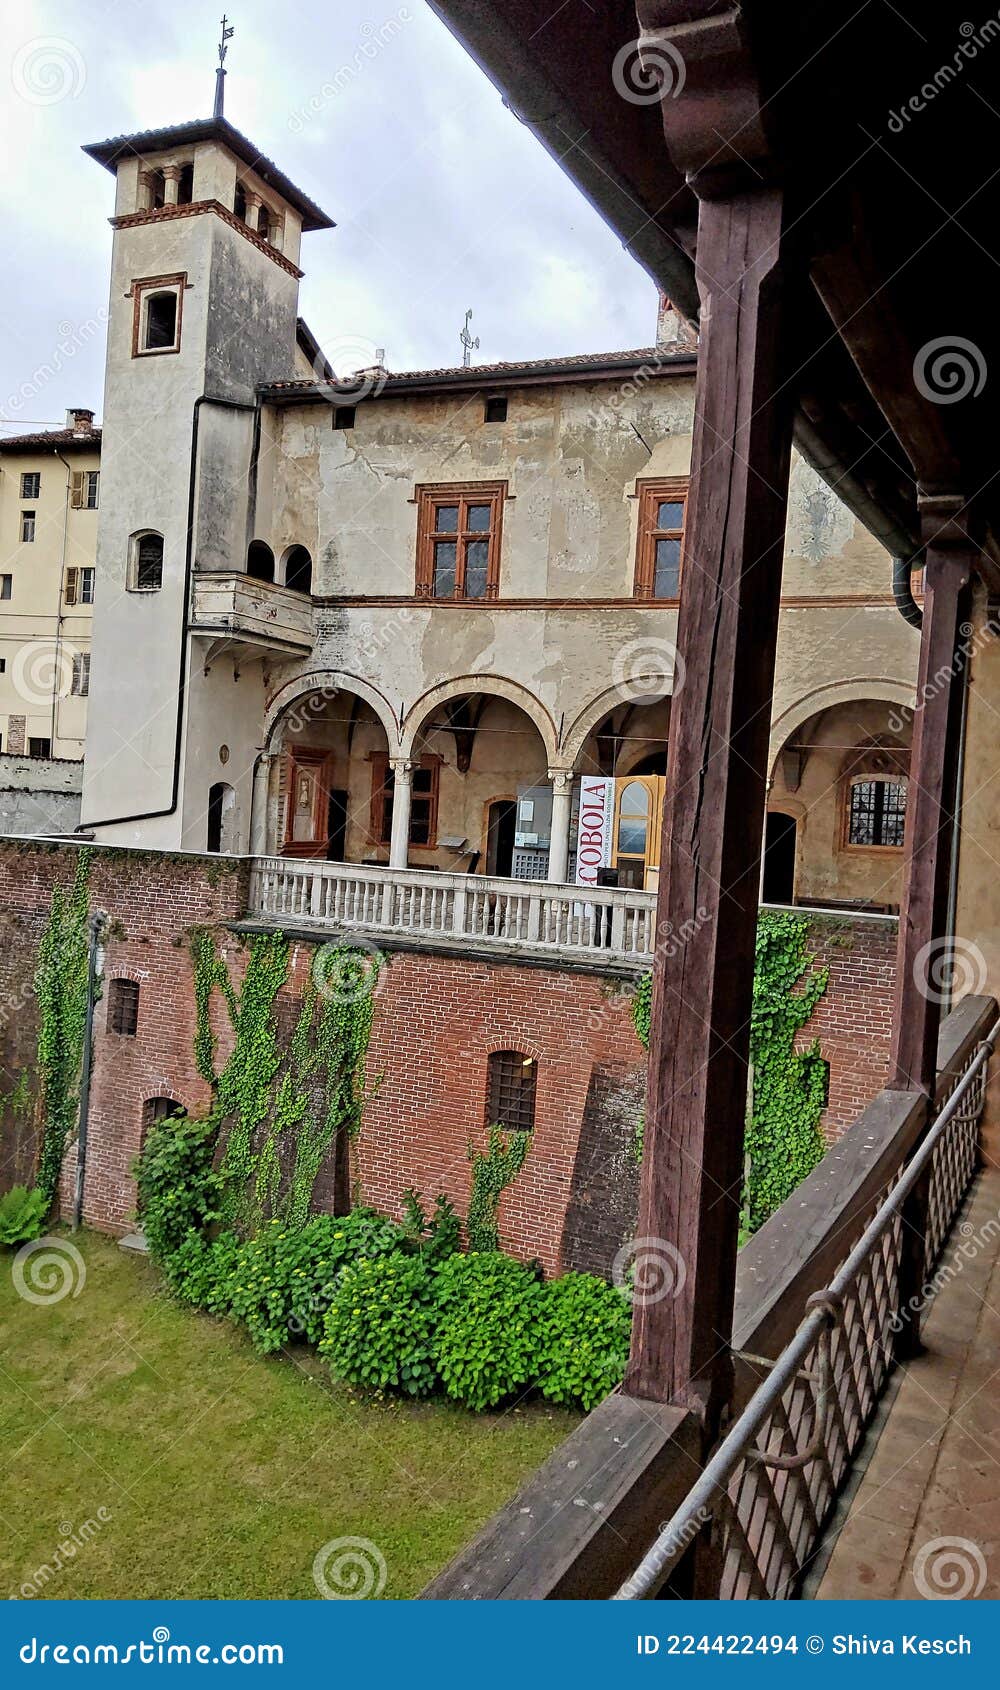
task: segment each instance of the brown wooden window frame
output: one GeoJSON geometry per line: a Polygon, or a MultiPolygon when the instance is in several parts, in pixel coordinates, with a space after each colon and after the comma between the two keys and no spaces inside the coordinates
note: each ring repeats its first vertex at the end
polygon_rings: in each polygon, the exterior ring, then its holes
{"type": "Polygon", "coordinates": [[[132,285],[133,301],[132,358],[145,358],[178,354],[181,346],[184,293],[187,286],[187,271],[148,278],[134,279],[132,285]],[[176,294],[175,330],[173,343],[168,346],[150,347],[143,344],[145,329],[145,296],[161,292],[170,292],[176,294]]]}
{"type": "MultiPolygon", "coordinates": [[[[436,850],[440,791],[440,771],[443,759],[436,754],[425,754],[414,760],[414,781],[418,772],[430,773],[429,792],[419,794],[414,787],[411,799],[409,848],[417,850],[436,850]],[[412,837],[415,818],[414,805],[428,800],[427,823],[428,839],[415,841],[412,837]]],[[[372,843],[377,846],[388,846],[391,842],[391,804],[387,803],[389,774],[393,772],[388,754],[377,752],[371,755],[372,779],[370,822],[370,835],[372,843]]]]}
{"type": "Polygon", "coordinates": [[[416,487],[417,520],[416,595],[439,603],[460,602],[476,604],[498,597],[501,558],[503,507],[507,496],[507,481],[424,485],[416,487]],[[467,549],[470,542],[485,540],[488,546],[485,590],[482,595],[470,597],[465,590],[467,549]],[[449,596],[434,593],[435,547],[452,541],[456,546],[455,590],[449,596]],[[489,530],[469,529],[466,512],[470,506],[487,505],[491,511],[489,530]],[[437,508],[458,506],[455,531],[437,528],[437,508]]]}
{"type": "Polygon", "coordinates": [[[488,1053],[485,1111],[485,1126],[499,1125],[510,1131],[533,1132],[535,1125],[537,1094],[537,1060],[526,1052],[508,1048],[488,1053]]]}
{"type": "Polygon", "coordinates": [[[634,597],[659,603],[679,604],[684,568],[684,536],[689,483],[688,478],[660,478],[636,483],[636,494],[639,503],[634,590],[634,597]],[[655,595],[656,543],[660,540],[677,540],[680,547],[677,594],[664,597],[655,595]],[[681,503],[682,518],[680,529],[659,529],[656,525],[659,503],[681,503]]]}

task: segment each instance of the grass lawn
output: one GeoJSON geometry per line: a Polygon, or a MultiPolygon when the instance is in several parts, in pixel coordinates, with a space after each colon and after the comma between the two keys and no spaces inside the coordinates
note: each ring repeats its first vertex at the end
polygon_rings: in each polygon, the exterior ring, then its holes
{"type": "Polygon", "coordinates": [[[578,1415],[533,1403],[506,1413],[476,1415],[439,1403],[420,1405],[370,1402],[330,1383],[325,1368],[306,1350],[293,1351],[296,1360],[259,1358],[237,1327],[181,1309],[160,1288],[154,1267],[94,1234],[76,1237],[87,1266],[81,1294],[44,1307],[20,1299],[11,1283],[11,1253],[0,1253],[0,1529],[0,1600],[10,1597],[56,1554],[58,1544],[90,1520],[97,1529],[37,1593],[60,1598],[315,1598],[312,1563],[319,1548],[348,1535],[370,1539],[386,1559],[385,1598],[412,1597],[577,1423],[578,1415]]]}

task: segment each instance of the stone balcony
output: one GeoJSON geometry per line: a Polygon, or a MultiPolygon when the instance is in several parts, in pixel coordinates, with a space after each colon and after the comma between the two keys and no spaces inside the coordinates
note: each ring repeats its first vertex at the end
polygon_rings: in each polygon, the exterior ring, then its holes
{"type": "Polygon", "coordinates": [[[191,628],[194,633],[224,644],[228,649],[233,646],[282,652],[292,657],[308,654],[314,643],[312,602],[309,596],[280,584],[253,578],[240,571],[198,571],[194,577],[191,628]]]}
{"type": "Polygon", "coordinates": [[[465,874],[264,857],[254,860],[250,901],[251,919],[264,924],[357,934],[389,948],[403,944],[520,960],[549,959],[565,966],[628,974],[651,964],[655,929],[655,893],[587,888],[465,874]]]}

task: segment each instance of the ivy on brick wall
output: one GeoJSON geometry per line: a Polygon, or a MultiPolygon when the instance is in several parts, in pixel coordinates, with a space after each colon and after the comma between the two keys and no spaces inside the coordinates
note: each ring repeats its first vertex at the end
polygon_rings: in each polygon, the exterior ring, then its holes
{"type": "Polygon", "coordinates": [[[470,1142],[467,1153],[472,1167],[471,1189],[467,1225],[467,1233],[470,1252],[487,1252],[499,1250],[498,1208],[503,1191],[513,1184],[523,1165],[530,1147],[531,1135],[525,1131],[505,1132],[499,1124],[489,1126],[487,1150],[476,1150],[470,1142]]]}
{"type": "Polygon", "coordinates": [[[277,1021],[277,999],[288,973],[289,945],[281,932],[257,935],[250,941],[242,983],[237,991],[211,932],[198,928],[191,935],[196,1011],[195,1054],[199,1072],[213,1086],[219,1116],[230,1123],[222,1165],[222,1218],[252,1233],[273,1216],[296,1228],[306,1224],[315,1184],[324,1159],[340,1130],[356,1139],[365,1099],[365,1064],[373,1017],[372,980],[361,970],[369,988],[358,991],[353,947],[323,947],[322,992],[310,978],[291,1040],[284,1044],[277,1021]],[[217,1042],[210,1022],[210,1006],[216,989],[223,998],[235,1036],[231,1055],[220,1071],[216,1069],[217,1042]]]}
{"type": "Polygon", "coordinates": [[[87,1017],[89,930],[89,878],[93,851],[83,847],[77,858],[73,881],[68,890],[56,885],[52,894],[49,919],[39,945],[35,985],[38,1012],[37,1071],[43,1122],[37,1185],[49,1208],[56,1197],[65,1148],[76,1128],[79,1110],[79,1090],[87,1017]]]}
{"type": "MultiPolygon", "coordinates": [[[[750,1051],[753,1076],[752,1114],[745,1135],[747,1174],[743,1195],[744,1231],[751,1234],[781,1205],[818,1162],[824,1149],[819,1123],[827,1097],[828,1069],[817,1040],[803,1050],[795,1050],[796,1040],[827,988],[828,969],[814,969],[807,949],[808,919],[787,912],[761,911],[756,936],[750,1051]]],[[[633,1022],[645,1050],[649,1047],[652,974],[641,979],[633,1003],[633,1022]]],[[[642,1122],[636,1134],[641,1155],[642,1122]]]]}

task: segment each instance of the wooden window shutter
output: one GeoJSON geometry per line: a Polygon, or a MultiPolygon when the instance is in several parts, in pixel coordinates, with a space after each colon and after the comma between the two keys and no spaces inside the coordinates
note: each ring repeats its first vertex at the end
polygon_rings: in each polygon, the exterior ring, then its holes
{"type": "Polygon", "coordinates": [[[83,471],[71,471],[71,508],[80,509],[84,506],[85,475],[83,471]]]}
{"type": "Polygon", "coordinates": [[[77,604],[78,594],[79,572],[77,568],[68,568],[66,574],[64,600],[67,605],[77,604]]]}

